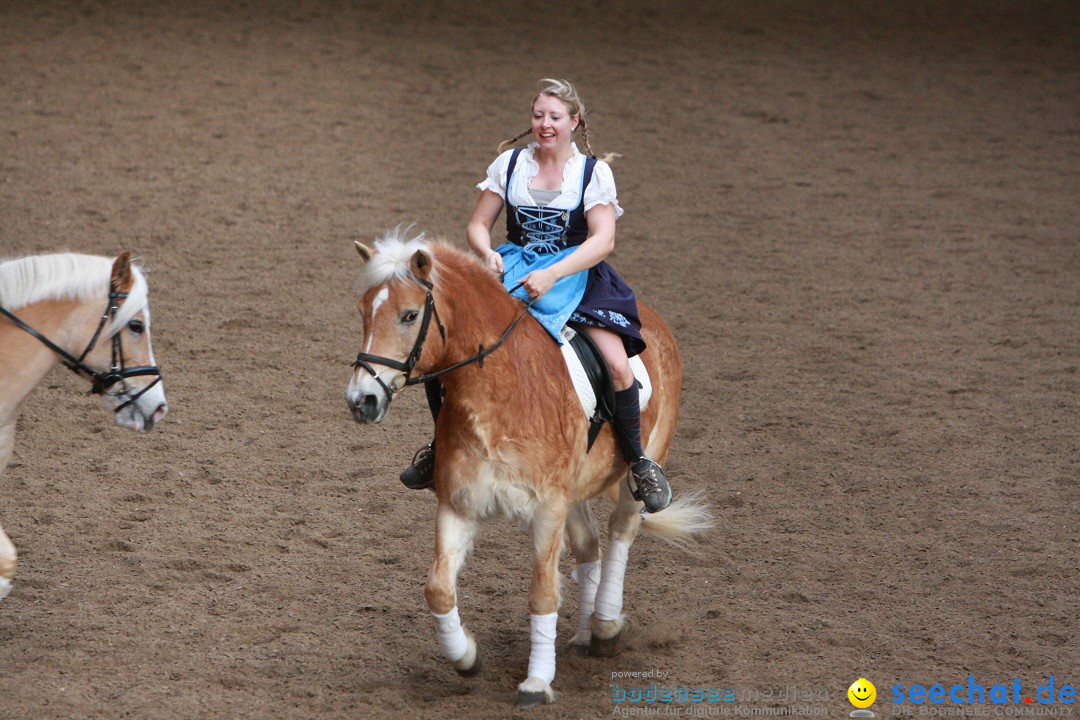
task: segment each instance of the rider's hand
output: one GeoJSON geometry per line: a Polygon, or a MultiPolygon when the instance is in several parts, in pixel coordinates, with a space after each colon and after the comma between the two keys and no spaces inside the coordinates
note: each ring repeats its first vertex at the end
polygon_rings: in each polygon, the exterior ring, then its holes
{"type": "Polygon", "coordinates": [[[502,256],[497,251],[491,250],[485,259],[485,263],[488,269],[492,271],[493,273],[498,274],[502,273],[504,269],[502,256]]]}
{"type": "Polygon", "coordinates": [[[522,283],[530,298],[537,299],[541,297],[549,291],[558,278],[553,270],[545,269],[533,271],[523,279],[522,283]]]}

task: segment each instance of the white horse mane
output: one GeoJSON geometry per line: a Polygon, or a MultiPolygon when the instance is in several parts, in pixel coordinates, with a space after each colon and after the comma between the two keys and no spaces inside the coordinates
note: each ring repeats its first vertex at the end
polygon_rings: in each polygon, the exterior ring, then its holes
{"type": "MultiPolygon", "coordinates": [[[[0,306],[10,311],[44,300],[53,299],[72,299],[88,301],[100,298],[104,311],[108,293],[114,259],[73,253],[61,253],[33,256],[0,262],[0,306]]],[[[146,280],[140,268],[132,264],[133,286],[108,330],[110,335],[131,320],[139,311],[147,309],[148,291],[146,280]]]]}
{"type": "MultiPolygon", "coordinates": [[[[392,279],[404,279],[411,276],[410,261],[417,250],[423,250],[434,260],[432,248],[425,238],[425,233],[421,232],[412,238],[407,237],[412,226],[399,226],[386,232],[383,237],[375,241],[374,247],[375,255],[364,265],[357,282],[358,291],[362,295],[369,289],[382,284],[392,279]]],[[[429,279],[435,284],[437,265],[429,279]]]]}

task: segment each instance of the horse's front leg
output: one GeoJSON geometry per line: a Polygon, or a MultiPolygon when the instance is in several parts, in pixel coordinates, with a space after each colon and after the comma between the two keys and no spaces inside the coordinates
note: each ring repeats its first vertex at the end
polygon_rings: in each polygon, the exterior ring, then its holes
{"type": "Polygon", "coordinates": [[[0,600],[6,597],[11,590],[17,559],[15,548],[13,544],[0,526],[0,600]]]}
{"type": "MultiPolygon", "coordinates": [[[[0,526],[0,600],[7,596],[11,590],[17,562],[17,555],[13,543],[0,526]]],[[[13,448],[15,424],[13,419],[0,427],[0,475],[1,477],[10,457],[13,448]]]]}
{"type": "Polygon", "coordinates": [[[527,679],[518,685],[518,707],[527,707],[554,702],[555,697],[550,685],[555,675],[556,659],[555,644],[559,603],[559,583],[558,566],[567,514],[566,504],[551,500],[538,509],[532,520],[534,551],[533,573],[529,597],[531,629],[531,645],[527,679]]]}
{"type": "Polygon", "coordinates": [[[472,545],[478,526],[476,522],[462,517],[447,503],[440,500],[437,510],[436,523],[436,549],[425,590],[425,597],[429,608],[436,619],[440,644],[444,656],[450,660],[459,674],[471,677],[480,671],[482,658],[479,648],[473,637],[464,631],[456,604],[456,578],[472,545]]]}

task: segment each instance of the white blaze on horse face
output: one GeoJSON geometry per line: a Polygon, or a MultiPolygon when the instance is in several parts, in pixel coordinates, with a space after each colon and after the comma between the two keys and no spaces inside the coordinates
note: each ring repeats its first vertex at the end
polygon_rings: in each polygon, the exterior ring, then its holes
{"type": "MultiPolygon", "coordinates": [[[[380,381],[389,387],[393,387],[401,371],[383,366],[373,360],[368,362],[378,374],[378,379],[362,367],[357,367],[346,391],[347,402],[352,406],[359,406],[367,396],[377,398],[376,416],[371,422],[380,422],[385,416],[392,397],[388,397],[380,381]]],[[[388,286],[382,286],[370,300],[370,316],[366,315],[366,309],[362,300],[360,307],[364,322],[366,338],[362,352],[366,354],[372,354],[379,328],[375,323],[380,309],[390,297],[390,290],[388,286]]],[[[379,354],[390,351],[381,347],[379,354]]],[[[381,339],[379,344],[386,344],[381,339]]]]}
{"type": "MultiPolygon", "coordinates": [[[[151,375],[134,376],[123,381],[126,391],[118,394],[115,388],[108,390],[103,399],[110,410],[119,406],[148,386],[154,384],[132,403],[115,414],[115,424],[140,432],[150,431],[168,413],[168,407],[163,385],[159,380],[155,385],[156,376],[151,375]]],[[[124,366],[128,368],[139,366],[156,366],[150,332],[150,314],[148,308],[144,308],[135,319],[141,319],[144,325],[144,331],[136,335],[127,328],[120,329],[124,366]]],[[[111,347],[111,340],[104,345],[111,347]]]]}
{"type": "MultiPolygon", "coordinates": [[[[422,302],[407,291],[413,286],[407,283],[397,283],[369,289],[358,305],[363,319],[365,336],[362,354],[385,358],[405,364],[414,346],[420,325],[416,319],[422,310],[422,302]]],[[[367,359],[367,363],[377,375],[377,379],[363,366],[357,366],[346,392],[346,400],[356,415],[358,408],[367,408],[363,412],[364,422],[379,422],[385,417],[393,394],[402,388],[405,374],[401,369],[387,367],[373,357],[367,359]],[[393,388],[389,395],[384,386],[393,388]]]]}
{"type": "MultiPolygon", "coordinates": [[[[372,301],[372,310],[370,322],[370,327],[374,328],[374,324],[376,316],[381,305],[386,301],[389,296],[389,287],[383,287],[378,293],[372,301]]],[[[374,338],[374,331],[369,335],[367,343],[364,349],[364,353],[370,353],[371,348],[374,338]]]]}

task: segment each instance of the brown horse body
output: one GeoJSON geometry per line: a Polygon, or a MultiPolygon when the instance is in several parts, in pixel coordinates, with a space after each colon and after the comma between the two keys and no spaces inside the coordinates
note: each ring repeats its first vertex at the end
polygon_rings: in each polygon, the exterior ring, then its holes
{"type": "MultiPolygon", "coordinates": [[[[628,470],[609,425],[600,432],[592,449],[586,452],[588,424],[557,345],[540,324],[526,317],[488,357],[440,376],[446,395],[436,423],[435,493],[438,499],[435,556],[424,595],[438,621],[444,652],[464,675],[478,670],[479,650],[457,621],[456,578],[481,522],[495,515],[527,522],[533,537],[534,553],[529,605],[534,629],[529,677],[519,687],[519,704],[534,704],[554,700],[550,685],[554,672],[554,618],[559,606],[558,561],[566,527],[582,585],[582,623],[573,643],[592,643],[594,651],[611,650],[622,627],[621,604],[625,554],[642,524],[640,508],[623,480],[628,470]],[[600,569],[599,533],[588,501],[606,490],[617,500],[610,522],[610,543],[619,544],[623,555],[600,569]]],[[[393,391],[401,387],[401,376],[437,372],[476,355],[481,347],[490,348],[523,310],[522,303],[508,295],[496,278],[474,258],[450,247],[388,236],[372,250],[359,246],[365,265],[360,306],[365,326],[363,352],[402,362],[415,347],[430,283],[434,309],[419,359],[411,371],[370,363],[378,378],[358,366],[346,397],[358,421],[377,422],[384,418],[393,391]]],[[[648,349],[641,355],[653,386],[652,398],[642,413],[642,434],[647,454],[663,464],[676,426],[681,383],[681,361],[672,333],[657,314],[642,303],[639,308],[648,349]]],[[[643,517],[646,529],[668,537],[704,530],[710,523],[706,508],[685,497],[661,513],[643,517]]]]}

